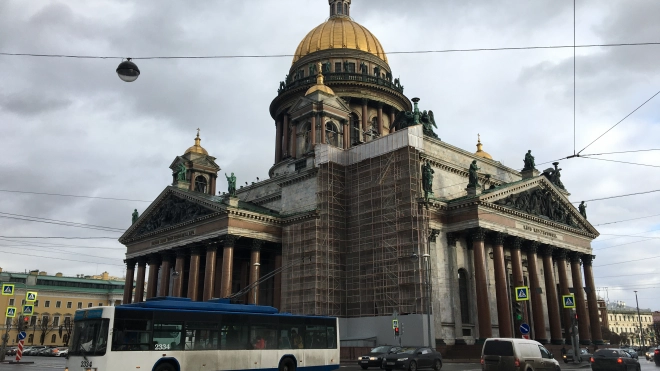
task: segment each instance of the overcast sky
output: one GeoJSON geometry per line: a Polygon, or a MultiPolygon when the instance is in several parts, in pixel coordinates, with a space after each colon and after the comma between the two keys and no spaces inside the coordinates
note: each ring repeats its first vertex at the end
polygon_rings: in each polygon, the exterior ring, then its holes
{"type": "MultiPolygon", "coordinates": [[[[20,215],[124,229],[129,226],[133,209],[143,212],[149,202],[92,199],[15,193],[6,191],[38,192],[151,201],[171,182],[170,162],[192,144],[197,128],[201,129],[202,143],[225,172],[235,172],[239,183],[266,178],[274,157],[275,127],[267,109],[291,64],[291,58],[136,60],[142,75],[133,83],[122,82],[114,72],[121,59],[77,59],[0,56],[0,142],[4,155],[0,165],[0,247],[4,271],[39,270],[68,275],[108,272],[121,277],[124,248],[115,240],[121,233],[18,220],[20,215]],[[6,239],[20,237],[113,237],[108,239],[6,239]]],[[[328,17],[327,0],[220,0],[210,1],[98,0],[94,1],[2,0],[0,8],[0,52],[108,56],[120,57],[293,54],[302,37],[328,17]]],[[[434,110],[441,140],[474,152],[478,132],[488,153],[506,165],[521,169],[525,152],[531,148],[538,164],[571,155],[574,150],[573,119],[573,49],[556,49],[388,55],[394,77],[400,77],[407,97],[421,97],[420,108],[434,110]]],[[[393,0],[353,0],[352,17],[376,35],[387,52],[482,48],[573,45],[573,2],[566,0],[507,1],[393,0]]],[[[660,220],[659,193],[588,202],[588,219],[602,234],[594,243],[596,286],[609,288],[600,295],[635,306],[634,290],[638,289],[640,306],[660,310],[660,220]]],[[[576,147],[578,151],[660,90],[660,46],[577,48],[576,69],[576,147]]],[[[574,202],[660,189],[659,152],[650,151],[561,160],[563,181],[574,202]],[[653,165],[642,166],[599,160],[596,158],[653,165]]],[[[660,42],[659,0],[577,0],[577,45],[660,42]]],[[[660,148],[660,97],[655,98],[581,153],[585,154],[660,148]]],[[[226,190],[224,177],[217,188],[226,190]]]]}

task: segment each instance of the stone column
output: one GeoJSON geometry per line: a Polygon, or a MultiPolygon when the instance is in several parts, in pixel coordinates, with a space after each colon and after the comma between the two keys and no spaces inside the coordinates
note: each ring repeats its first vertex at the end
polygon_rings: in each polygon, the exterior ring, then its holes
{"type": "Polygon", "coordinates": [[[198,296],[199,280],[199,272],[200,264],[202,249],[199,247],[193,247],[189,250],[191,251],[191,256],[189,269],[187,297],[196,302],[198,296]]]}
{"type": "Polygon", "coordinates": [[[367,105],[369,100],[363,97],[362,102],[362,132],[365,133],[368,129],[368,109],[367,105]]]}
{"type": "MultiPolygon", "coordinates": [[[[511,246],[510,250],[511,254],[512,270],[513,280],[512,284],[514,288],[519,287],[525,286],[523,272],[521,251],[522,239],[518,237],[513,237],[511,240],[511,246]]],[[[522,334],[520,333],[519,326],[521,322],[526,322],[527,312],[526,308],[527,302],[525,301],[520,301],[521,305],[523,309],[523,317],[522,321],[514,321],[514,329],[516,337],[521,337],[522,334]]]]}
{"type": "Polygon", "coordinates": [[[473,246],[476,294],[476,301],[478,312],[479,341],[483,342],[486,339],[492,337],[492,331],[490,307],[488,295],[488,289],[486,277],[485,255],[484,238],[485,231],[481,228],[476,228],[470,232],[473,246]]]}
{"type": "MultiPolygon", "coordinates": [[[[252,285],[256,283],[259,279],[260,273],[260,266],[255,266],[256,263],[260,263],[260,251],[265,241],[255,239],[252,244],[251,257],[249,271],[249,284],[252,285]]],[[[247,302],[253,304],[257,304],[258,300],[259,290],[258,292],[258,286],[251,289],[249,295],[247,302]]]]}
{"type": "Polygon", "coordinates": [[[160,266],[160,257],[157,255],[152,255],[148,257],[149,271],[149,275],[147,283],[146,300],[156,296],[157,292],[158,277],[158,273],[160,266]]]}
{"type": "Polygon", "coordinates": [[[550,327],[551,341],[552,344],[559,345],[563,344],[561,328],[561,324],[558,299],[554,274],[554,269],[552,257],[552,253],[554,249],[552,246],[544,246],[541,250],[543,258],[544,275],[546,292],[546,299],[548,307],[548,318],[550,327]]]}
{"type": "Polygon", "coordinates": [[[377,111],[378,131],[380,136],[384,136],[385,134],[384,130],[383,117],[383,103],[378,101],[377,106],[377,111]]]}
{"type": "Polygon", "coordinates": [[[317,116],[315,112],[314,112],[311,118],[311,134],[310,132],[311,138],[311,147],[312,151],[316,143],[316,127],[317,121],[316,116],[317,116]]]}
{"type": "Polygon", "coordinates": [[[162,260],[161,269],[161,275],[159,288],[158,292],[158,296],[168,296],[169,294],[170,280],[170,276],[172,264],[173,256],[169,253],[163,253],[161,256],[162,260]]]}
{"type": "MultiPolygon", "coordinates": [[[[273,300],[273,306],[276,308],[281,310],[281,273],[278,273],[273,276],[274,281],[273,300]]],[[[281,253],[277,253],[275,257],[275,270],[279,270],[282,266],[282,257],[281,253]]]]}
{"type": "Polygon", "coordinates": [[[195,189],[195,183],[196,173],[193,171],[191,171],[190,174],[190,179],[189,190],[194,191],[195,189]]]}
{"type": "Polygon", "coordinates": [[[284,114],[283,117],[283,141],[282,154],[282,158],[287,158],[289,154],[289,129],[288,114],[284,114]]]}
{"type": "Polygon", "coordinates": [[[182,284],[183,278],[184,268],[186,253],[185,249],[176,249],[176,255],[175,270],[176,274],[173,278],[173,289],[172,296],[177,297],[182,297],[182,284]]]}
{"type": "Polygon", "coordinates": [[[587,318],[587,312],[585,302],[585,298],[580,267],[580,259],[582,254],[575,252],[571,252],[570,256],[571,262],[571,270],[573,281],[573,285],[575,298],[576,310],[578,317],[579,338],[580,344],[587,345],[591,343],[589,324],[587,318]]]}
{"type": "Polygon", "coordinates": [[[462,320],[458,276],[456,243],[458,239],[458,235],[455,233],[447,233],[448,251],[449,281],[451,293],[450,297],[452,300],[452,310],[454,321],[455,342],[464,343],[462,330],[463,326],[462,320]]]}
{"type": "Polygon", "coordinates": [[[347,120],[346,120],[344,121],[343,122],[343,137],[344,149],[349,149],[350,147],[350,133],[349,124],[347,120]]]}
{"type": "Polygon", "coordinates": [[[530,288],[529,293],[533,310],[534,334],[535,340],[543,344],[548,343],[545,325],[545,321],[542,301],[538,276],[537,261],[537,252],[539,243],[535,241],[530,241],[527,252],[528,268],[530,283],[530,288]]]}
{"type": "Polygon", "coordinates": [[[298,146],[297,133],[296,126],[298,125],[294,121],[291,125],[290,129],[291,135],[291,157],[295,159],[296,157],[297,159],[297,150],[298,146]]]}
{"type": "Polygon", "coordinates": [[[512,337],[511,313],[510,312],[509,297],[507,288],[506,269],[504,255],[504,249],[503,245],[506,235],[498,232],[494,234],[493,243],[494,243],[493,247],[496,297],[497,305],[499,332],[499,337],[508,338],[512,337]]]}
{"type": "Polygon", "coordinates": [[[218,241],[214,241],[207,244],[206,249],[205,277],[204,281],[203,298],[203,302],[213,298],[216,269],[216,256],[218,245],[218,241]]]}
{"type": "Polygon", "coordinates": [[[276,124],[276,138],[275,159],[275,163],[279,163],[281,161],[282,155],[282,121],[277,119],[276,124]]]}
{"type": "MultiPolygon", "coordinates": [[[[557,253],[557,257],[556,261],[558,270],[560,293],[561,296],[570,295],[568,283],[568,279],[566,267],[566,260],[568,251],[564,249],[558,249],[557,253]]],[[[563,314],[564,340],[566,344],[571,344],[571,325],[572,321],[570,309],[564,309],[562,310],[563,314]]],[[[563,308],[563,302],[561,307],[563,308]]]]}
{"type": "Polygon", "coordinates": [[[222,284],[222,277],[223,257],[223,253],[216,253],[216,262],[215,267],[216,267],[214,279],[214,289],[213,298],[222,298],[221,292],[222,284]]]}
{"type": "Polygon", "coordinates": [[[146,257],[142,256],[137,258],[137,262],[138,266],[136,282],[135,297],[134,302],[139,303],[144,300],[144,294],[145,286],[144,288],[145,280],[145,270],[147,262],[146,257]]]}
{"type": "Polygon", "coordinates": [[[591,338],[594,344],[599,345],[604,344],[602,337],[600,318],[598,311],[597,295],[596,294],[594,278],[592,267],[593,255],[583,255],[582,258],[585,282],[587,290],[587,296],[589,316],[591,331],[591,338]]]}
{"type": "Polygon", "coordinates": [[[223,255],[223,262],[221,286],[221,297],[226,298],[232,294],[233,256],[233,252],[237,236],[227,235],[224,242],[223,255]]]}
{"type": "Polygon", "coordinates": [[[134,259],[126,259],[125,261],[127,269],[126,270],[126,276],[125,283],[123,300],[122,304],[129,304],[132,302],[133,296],[134,277],[136,260],[134,259]]]}
{"type": "Polygon", "coordinates": [[[321,114],[319,118],[320,120],[321,139],[321,143],[324,144],[326,143],[326,133],[325,120],[323,114],[321,114]]]}
{"type": "Polygon", "coordinates": [[[396,132],[395,131],[393,124],[395,120],[395,111],[394,107],[390,107],[390,133],[396,132]]]}

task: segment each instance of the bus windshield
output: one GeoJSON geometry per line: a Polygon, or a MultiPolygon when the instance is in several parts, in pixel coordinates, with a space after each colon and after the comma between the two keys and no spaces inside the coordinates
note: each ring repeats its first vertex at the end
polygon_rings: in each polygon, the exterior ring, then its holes
{"type": "Polygon", "coordinates": [[[72,345],[69,352],[71,355],[88,356],[103,356],[106,352],[108,335],[109,321],[108,319],[99,318],[95,319],[91,319],[78,321],[74,321],[73,338],[72,345]]]}

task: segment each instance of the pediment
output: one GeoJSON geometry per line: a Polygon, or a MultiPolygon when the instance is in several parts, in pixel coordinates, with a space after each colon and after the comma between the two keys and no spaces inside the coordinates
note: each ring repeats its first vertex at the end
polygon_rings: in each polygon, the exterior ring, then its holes
{"type": "Polygon", "coordinates": [[[530,217],[534,217],[561,224],[589,233],[598,234],[597,230],[581,215],[575,206],[568,200],[564,194],[560,191],[544,177],[537,177],[515,184],[505,186],[484,194],[478,197],[483,201],[508,208],[527,215],[530,217]]]}
{"type": "Polygon", "coordinates": [[[220,206],[213,208],[212,205],[205,205],[204,200],[198,200],[185,192],[176,189],[169,186],[145,211],[140,217],[135,224],[130,227],[119,240],[123,243],[123,241],[135,238],[172,227],[193,221],[200,218],[207,216],[222,210],[220,206]]]}

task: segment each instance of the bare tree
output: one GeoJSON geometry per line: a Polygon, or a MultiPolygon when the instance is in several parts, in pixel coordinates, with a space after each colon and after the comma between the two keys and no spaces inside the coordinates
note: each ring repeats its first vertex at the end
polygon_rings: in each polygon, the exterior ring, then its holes
{"type": "Polygon", "coordinates": [[[40,344],[43,345],[45,341],[46,336],[54,329],[52,322],[52,321],[49,316],[44,315],[41,320],[38,324],[38,328],[39,328],[41,333],[40,338],[40,344]]]}
{"type": "Polygon", "coordinates": [[[64,342],[64,346],[68,346],[70,339],[73,327],[73,324],[70,317],[65,317],[64,324],[59,326],[59,335],[61,339],[63,337],[64,342]]]}

